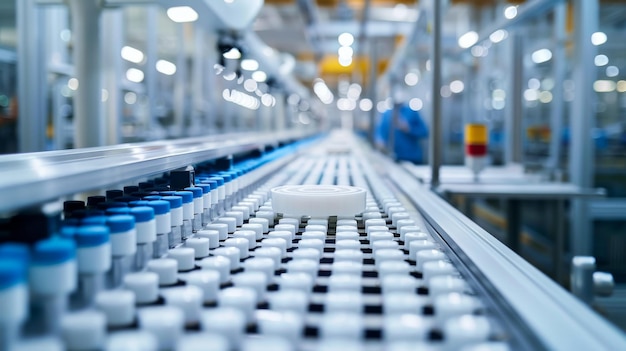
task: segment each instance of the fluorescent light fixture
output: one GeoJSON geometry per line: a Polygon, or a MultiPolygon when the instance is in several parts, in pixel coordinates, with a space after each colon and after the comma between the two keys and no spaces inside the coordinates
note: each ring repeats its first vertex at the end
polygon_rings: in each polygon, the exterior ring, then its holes
{"type": "Polygon", "coordinates": [[[505,18],[510,19],[512,19],[516,17],[518,13],[517,6],[512,5],[512,6],[507,7],[504,11],[504,14],[505,18]]]}
{"type": "Polygon", "coordinates": [[[473,46],[470,51],[472,55],[473,56],[479,58],[477,57],[482,57],[487,55],[488,51],[487,49],[480,45],[475,45],[477,46],[473,46]]]}
{"type": "Polygon", "coordinates": [[[528,80],[528,87],[529,89],[538,90],[541,86],[541,82],[538,80],[540,79],[532,78],[528,80]]]}
{"type": "Polygon", "coordinates": [[[601,67],[606,65],[609,63],[609,59],[606,55],[602,54],[595,56],[594,60],[594,64],[599,67],[601,67]]]}
{"type": "Polygon", "coordinates": [[[413,98],[409,100],[409,107],[414,111],[420,111],[423,107],[423,102],[421,99],[417,98],[413,98]]]}
{"type": "Polygon", "coordinates": [[[615,77],[619,75],[619,68],[615,66],[608,66],[606,69],[606,73],[607,77],[615,77]]]}
{"type": "Polygon", "coordinates": [[[144,72],[136,68],[131,68],[126,71],[126,79],[132,82],[139,83],[143,81],[144,77],[144,72]]]}
{"type": "Polygon", "coordinates": [[[256,60],[252,59],[245,59],[241,61],[241,68],[244,70],[251,71],[255,71],[259,68],[259,64],[256,60]]]}
{"type": "Polygon", "coordinates": [[[121,51],[121,57],[125,60],[138,64],[144,61],[144,56],[143,52],[135,48],[128,46],[124,46],[121,51]]]}
{"type": "Polygon", "coordinates": [[[177,68],[175,64],[171,62],[164,60],[158,60],[156,63],[156,70],[161,73],[167,75],[172,75],[176,73],[177,68]]]}
{"type": "Polygon", "coordinates": [[[464,83],[460,80],[455,80],[450,83],[450,91],[453,93],[457,94],[463,92],[464,88],[464,83]]]}
{"type": "Polygon", "coordinates": [[[539,64],[544,63],[552,59],[552,53],[549,49],[543,48],[545,49],[540,49],[532,53],[531,58],[534,63],[539,64]]]}
{"type": "Polygon", "coordinates": [[[498,43],[502,41],[508,37],[508,33],[506,30],[500,29],[498,30],[497,30],[490,35],[489,38],[493,43],[498,43]]]}
{"type": "Polygon", "coordinates": [[[249,92],[255,92],[257,89],[258,88],[258,84],[255,80],[251,79],[246,79],[243,84],[245,90],[249,92]]]}
{"type": "Polygon", "coordinates": [[[370,112],[373,107],[373,102],[369,99],[365,98],[365,99],[360,100],[359,104],[359,108],[363,111],[368,112],[369,110],[370,112]]]}
{"type": "Polygon", "coordinates": [[[340,56],[339,55],[338,61],[341,66],[346,67],[350,66],[352,63],[352,57],[340,56]]]}
{"type": "Polygon", "coordinates": [[[171,7],[167,9],[167,16],[173,21],[178,23],[193,22],[198,19],[198,13],[192,8],[188,6],[179,6],[177,7],[171,7]]]}
{"type": "Polygon", "coordinates": [[[260,106],[260,102],[258,98],[236,90],[234,89],[230,90],[225,88],[222,95],[225,100],[234,103],[238,105],[252,110],[257,110],[260,106]]]}
{"type": "Polygon", "coordinates": [[[419,79],[419,77],[417,73],[413,72],[410,72],[406,74],[404,80],[405,84],[409,86],[414,86],[418,83],[419,79]]]}
{"type": "Polygon", "coordinates": [[[595,91],[599,93],[606,93],[611,92],[616,90],[616,82],[609,80],[596,80],[593,85],[594,91],[595,91]]]}
{"type": "Polygon", "coordinates": [[[598,46],[603,44],[606,43],[607,39],[607,35],[603,32],[594,32],[591,37],[591,41],[593,45],[598,46]]]}
{"type": "Polygon", "coordinates": [[[553,96],[551,92],[549,91],[542,91],[539,95],[539,101],[543,103],[549,103],[553,100],[553,96]]]}
{"type": "Polygon", "coordinates": [[[354,100],[356,101],[359,97],[362,91],[362,86],[356,83],[352,83],[348,89],[347,94],[346,94],[349,99],[354,100]]]}
{"type": "Polygon", "coordinates": [[[458,45],[462,48],[466,49],[476,44],[479,38],[478,34],[474,31],[469,31],[461,36],[458,40],[458,45]]]}
{"type": "Polygon", "coordinates": [[[322,103],[327,104],[327,105],[332,103],[334,99],[334,95],[333,94],[323,80],[319,79],[316,79],[314,85],[313,89],[315,93],[322,103]]]}
{"type": "Polygon", "coordinates": [[[621,80],[617,82],[617,91],[621,93],[622,93],[626,92],[626,82],[625,80],[621,80]]]}
{"type": "Polygon", "coordinates": [[[338,41],[341,46],[350,46],[353,44],[354,40],[354,38],[352,34],[346,32],[341,34],[338,37],[338,41]]]}
{"type": "Polygon", "coordinates": [[[264,106],[270,107],[275,105],[276,103],[276,99],[271,95],[266,93],[261,96],[261,101],[264,106]]]}
{"type": "Polygon", "coordinates": [[[241,57],[241,52],[236,48],[232,48],[227,52],[223,53],[223,57],[227,59],[240,59],[241,57]]]}
{"type": "Polygon", "coordinates": [[[353,50],[351,47],[347,46],[343,46],[338,49],[338,55],[341,57],[352,57],[353,55],[353,50]]]}
{"type": "Polygon", "coordinates": [[[538,90],[532,89],[528,89],[524,91],[524,98],[525,100],[530,102],[535,101],[539,99],[539,94],[538,90]]]}
{"type": "Polygon", "coordinates": [[[256,71],[251,74],[252,79],[253,79],[258,82],[265,82],[267,78],[267,74],[265,72],[261,71],[256,71]]]}
{"type": "Polygon", "coordinates": [[[351,111],[355,109],[356,105],[355,101],[345,98],[341,98],[337,100],[337,108],[341,111],[351,111]]]}

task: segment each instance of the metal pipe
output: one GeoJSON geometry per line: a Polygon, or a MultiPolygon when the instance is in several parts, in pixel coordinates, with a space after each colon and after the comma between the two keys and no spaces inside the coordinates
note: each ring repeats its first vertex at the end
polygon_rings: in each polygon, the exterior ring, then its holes
{"type": "Polygon", "coordinates": [[[431,125],[431,135],[429,141],[429,160],[431,168],[431,187],[436,188],[439,184],[439,177],[441,162],[441,151],[442,143],[441,132],[442,110],[442,98],[441,94],[442,78],[442,66],[443,62],[442,53],[442,31],[443,9],[442,1],[434,1],[433,6],[433,27],[432,56],[431,63],[433,75],[432,88],[432,103],[433,107],[431,125]]]}
{"type": "Polygon", "coordinates": [[[104,120],[102,116],[101,91],[102,87],[102,70],[100,50],[100,19],[101,9],[99,5],[99,0],[69,0],[72,22],[72,30],[74,38],[74,55],[75,75],[79,84],[73,100],[74,106],[74,147],[79,148],[99,146],[104,145],[105,135],[104,120]]]}
{"type": "Polygon", "coordinates": [[[509,82],[509,91],[511,91],[511,101],[506,113],[505,126],[505,138],[506,142],[505,151],[505,164],[518,163],[522,162],[522,130],[523,108],[522,104],[523,86],[523,37],[518,33],[513,33],[510,41],[511,49],[512,77],[509,82]]]}
{"type": "Polygon", "coordinates": [[[123,38],[124,15],[122,9],[112,9],[104,12],[102,17],[104,30],[103,33],[103,54],[105,58],[103,64],[103,82],[106,93],[106,99],[104,99],[105,117],[107,126],[106,145],[115,145],[121,142],[122,95],[120,78],[122,75],[122,62],[119,57],[122,48],[123,38]]]}
{"type": "Polygon", "coordinates": [[[155,127],[156,121],[157,101],[159,100],[158,93],[158,75],[156,69],[156,65],[158,53],[158,38],[159,30],[157,21],[158,19],[158,7],[155,5],[150,5],[145,8],[146,14],[146,53],[145,78],[147,101],[147,114],[144,127],[147,135],[153,135],[152,131],[155,127]]]}

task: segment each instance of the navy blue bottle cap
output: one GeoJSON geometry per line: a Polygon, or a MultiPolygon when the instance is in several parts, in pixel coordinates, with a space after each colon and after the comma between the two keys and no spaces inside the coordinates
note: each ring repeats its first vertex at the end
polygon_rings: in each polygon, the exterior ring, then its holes
{"type": "MultiPolygon", "coordinates": [[[[116,202],[123,202],[127,203],[133,201],[137,201],[141,199],[140,197],[136,196],[128,195],[127,195],[120,197],[116,198],[116,202]]],[[[134,192],[133,194],[135,194],[134,192]]]]}
{"type": "Polygon", "coordinates": [[[125,186],[123,189],[125,195],[129,195],[135,192],[137,192],[139,191],[139,187],[137,186],[125,186]]]}
{"type": "Polygon", "coordinates": [[[196,183],[196,187],[198,187],[202,189],[203,194],[205,194],[210,193],[211,189],[211,186],[208,184],[200,183],[196,183]]]}
{"type": "Polygon", "coordinates": [[[30,259],[30,252],[28,246],[24,244],[19,243],[9,242],[10,243],[0,244],[0,259],[15,259],[27,263],[30,259]]]}
{"type": "Polygon", "coordinates": [[[160,200],[162,196],[158,195],[149,195],[151,196],[147,196],[143,198],[143,200],[150,201],[160,200]]]}
{"type": "Polygon", "coordinates": [[[171,196],[175,195],[176,191],[162,191],[161,190],[160,195],[165,196],[171,196]]]}
{"type": "Polygon", "coordinates": [[[127,232],[135,227],[135,219],[132,215],[124,214],[119,215],[115,215],[108,217],[107,221],[107,225],[109,228],[111,234],[115,234],[127,232]]]}
{"type": "Polygon", "coordinates": [[[79,226],[81,222],[81,220],[77,218],[65,218],[60,224],[60,226],[79,226]]]}
{"type": "Polygon", "coordinates": [[[124,195],[124,192],[121,190],[115,189],[113,190],[108,190],[105,192],[107,201],[111,201],[115,199],[124,195]]]}
{"type": "Polygon", "coordinates": [[[203,192],[202,188],[197,187],[193,186],[195,187],[188,187],[184,188],[185,191],[189,191],[193,193],[193,198],[201,198],[203,194],[203,192]]]}
{"type": "Polygon", "coordinates": [[[170,209],[170,204],[168,201],[164,200],[153,200],[155,201],[150,201],[148,202],[148,206],[153,208],[154,209],[155,215],[161,215],[169,213],[170,209]]]}
{"type": "Polygon", "coordinates": [[[149,201],[145,200],[139,200],[137,201],[132,201],[128,203],[130,207],[136,207],[143,206],[147,206],[149,201]]]}
{"type": "Polygon", "coordinates": [[[154,219],[154,211],[152,207],[144,206],[138,206],[140,207],[135,207],[130,209],[130,214],[134,216],[136,222],[146,222],[151,220],[154,219]]]}
{"type": "Polygon", "coordinates": [[[110,208],[123,207],[128,207],[128,205],[126,202],[114,201],[108,201],[106,202],[105,202],[98,204],[98,209],[103,210],[106,212],[106,210],[110,208]]]}
{"type": "Polygon", "coordinates": [[[87,199],[87,207],[90,208],[95,208],[99,203],[107,201],[105,196],[89,196],[87,199]]]}
{"type": "Polygon", "coordinates": [[[183,203],[192,203],[193,201],[193,193],[190,191],[178,191],[174,194],[177,196],[183,197],[182,198],[183,203]]]}
{"type": "Polygon", "coordinates": [[[78,248],[98,246],[109,242],[110,238],[109,239],[110,232],[109,228],[105,225],[89,225],[85,226],[82,226],[77,229],[74,237],[78,248]]]}
{"type": "Polygon", "coordinates": [[[53,265],[63,263],[74,259],[76,254],[76,244],[71,240],[60,238],[52,238],[37,242],[34,247],[32,256],[33,264],[42,265],[53,265]]]}
{"type": "Polygon", "coordinates": [[[84,225],[105,225],[106,223],[107,217],[103,215],[99,215],[101,216],[92,216],[86,217],[81,220],[81,224],[84,225]]]}
{"type": "Polygon", "coordinates": [[[142,189],[150,188],[154,186],[154,183],[150,181],[146,181],[148,182],[140,182],[138,185],[139,189],[144,190],[142,189]]]}
{"type": "Polygon", "coordinates": [[[106,210],[106,214],[110,216],[115,215],[129,214],[130,210],[130,208],[128,207],[113,207],[115,208],[110,208],[106,210]]]}
{"type": "Polygon", "coordinates": [[[211,176],[209,179],[209,180],[216,181],[218,186],[222,186],[224,183],[224,178],[220,176],[211,176]]]}
{"type": "Polygon", "coordinates": [[[71,215],[72,211],[78,210],[85,209],[85,204],[83,201],[75,200],[67,200],[69,201],[64,201],[63,206],[63,212],[67,215],[65,216],[71,215]]]}
{"type": "Polygon", "coordinates": [[[14,286],[25,282],[26,278],[26,263],[16,259],[4,258],[0,258],[0,291],[14,286]]]}
{"type": "Polygon", "coordinates": [[[171,209],[176,208],[180,208],[182,205],[182,197],[180,196],[163,196],[161,200],[169,202],[170,206],[171,209]]]}

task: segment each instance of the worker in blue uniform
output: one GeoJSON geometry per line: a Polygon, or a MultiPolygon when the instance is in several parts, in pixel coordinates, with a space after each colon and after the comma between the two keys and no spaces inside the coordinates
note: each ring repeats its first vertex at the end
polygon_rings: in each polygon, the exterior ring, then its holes
{"type": "Polygon", "coordinates": [[[393,153],[393,157],[397,160],[409,161],[418,164],[424,163],[421,140],[428,136],[428,129],[421,116],[418,111],[412,110],[405,101],[396,105],[394,109],[390,109],[382,113],[376,130],[375,141],[378,147],[382,149],[384,148],[393,153]],[[394,133],[391,136],[390,129],[394,119],[394,113],[397,113],[394,133]],[[393,147],[389,146],[392,142],[393,147]]]}

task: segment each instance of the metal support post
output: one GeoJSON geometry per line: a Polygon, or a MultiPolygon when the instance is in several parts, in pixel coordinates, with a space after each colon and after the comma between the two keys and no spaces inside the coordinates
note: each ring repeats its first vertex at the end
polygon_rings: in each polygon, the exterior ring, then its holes
{"type": "Polygon", "coordinates": [[[505,164],[522,163],[522,130],[523,108],[522,104],[523,90],[523,38],[521,34],[516,32],[511,35],[510,41],[511,49],[512,79],[509,80],[510,85],[508,91],[511,91],[511,99],[506,112],[505,123],[505,164]]]}
{"type": "Polygon", "coordinates": [[[46,68],[45,43],[42,43],[44,22],[41,10],[37,8],[35,0],[16,1],[17,9],[18,49],[18,109],[18,140],[20,152],[28,152],[45,151],[47,117],[47,93],[46,68]]]}
{"type": "MultiPolygon", "coordinates": [[[[567,3],[559,3],[554,9],[554,28],[553,63],[553,75],[555,87],[562,87],[566,74],[566,57],[565,48],[567,36],[566,29],[566,21],[567,3]]],[[[553,90],[553,100],[551,106],[550,133],[551,137],[550,142],[549,157],[547,161],[547,168],[553,178],[555,177],[560,168],[561,142],[561,134],[562,130],[564,109],[563,94],[563,89],[558,88],[553,90]]]]}
{"type": "MultiPolygon", "coordinates": [[[[593,186],[594,165],[593,160],[594,148],[590,131],[594,125],[596,113],[594,106],[596,94],[593,89],[593,83],[596,78],[596,70],[594,64],[594,59],[597,52],[596,47],[591,44],[591,35],[598,30],[599,0],[575,0],[574,4],[575,18],[574,22],[576,26],[573,40],[576,44],[574,58],[573,76],[576,89],[572,107],[572,115],[570,120],[569,173],[572,183],[583,188],[593,186]]],[[[579,255],[588,255],[592,253],[592,227],[588,213],[587,203],[582,200],[574,200],[570,211],[572,234],[570,242],[572,256],[579,255]]]]}
{"type": "Polygon", "coordinates": [[[434,10],[433,23],[433,34],[431,64],[433,73],[432,90],[432,104],[433,108],[432,113],[431,131],[429,147],[429,160],[431,168],[431,187],[436,188],[439,184],[439,174],[441,163],[441,151],[442,143],[441,132],[442,110],[442,98],[441,94],[442,80],[442,66],[443,62],[442,51],[442,34],[443,6],[442,1],[433,1],[434,10]]]}
{"type": "Polygon", "coordinates": [[[124,28],[124,15],[122,9],[110,9],[102,13],[103,37],[103,76],[104,91],[103,96],[105,121],[107,130],[106,141],[106,145],[115,145],[121,143],[122,94],[120,78],[122,75],[122,61],[120,58],[120,53],[122,48],[124,28]]]}
{"type": "Polygon", "coordinates": [[[372,145],[375,145],[376,131],[377,124],[376,126],[378,112],[376,107],[377,103],[377,87],[378,65],[377,39],[373,38],[370,42],[369,53],[370,53],[369,57],[370,59],[369,70],[368,87],[369,97],[372,102],[372,107],[369,113],[369,134],[368,132],[369,139],[372,145]]]}
{"type": "Polygon", "coordinates": [[[146,118],[144,126],[144,131],[146,136],[154,135],[155,124],[158,98],[158,74],[156,70],[156,66],[158,51],[158,7],[155,5],[148,5],[146,8],[146,49],[145,81],[147,100],[146,118]]]}
{"type": "Polygon", "coordinates": [[[185,24],[178,24],[177,27],[178,45],[176,59],[177,70],[175,74],[174,95],[174,137],[181,137],[185,135],[185,106],[187,65],[186,64],[186,52],[184,43],[185,41],[185,24]]]}
{"type": "Polygon", "coordinates": [[[204,43],[204,30],[199,26],[194,26],[194,43],[193,60],[191,80],[192,87],[192,104],[193,108],[192,113],[192,118],[191,125],[195,128],[190,132],[194,135],[200,135],[204,133],[201,127],[203,123],[203,118],[206,113],[204,107],[205,92],[203,83],[206,75],[204,61],[205,50],[204,43]]]}
{"type": "Polygon", "coordinates": [[[100,48],[100,18],[101,10],[99,0],[69,0],[72,22],[72,30],[74,41],[74,57],[75,75],[79,84],[73,100],[74,106],[74,147],[78,148],[100,146],[104,145],[105,137],[105,124],[102,115],[101,93],[102,85],[102,70],[100,48]]]}

